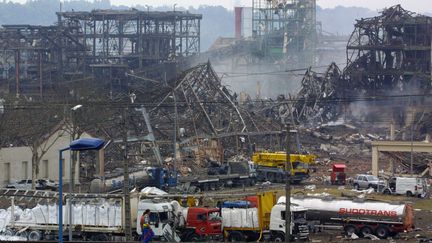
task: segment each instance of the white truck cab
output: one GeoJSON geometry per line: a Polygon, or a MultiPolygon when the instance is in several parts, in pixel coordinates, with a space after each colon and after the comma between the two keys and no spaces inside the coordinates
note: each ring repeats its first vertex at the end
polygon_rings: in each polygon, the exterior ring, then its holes
{"type": "MultiPolygon", "coordinates": [[[[273,241],[282,240],[285,238],[285,197],[283,196],[279,198],[279,199],[277,204],[271,209],[270,224],[269,228],[270,228],[271,233],[273,241]]],[[[302,239],[308,239],[309,235],[309,231],[306,216],[307,209],[303,207],[298,205],[292,204],[290,208],[291,210],[291,235],[296,237],[297,240],[302,239]]]]}
{"type": "Polygon", "coordinates": [[[174,217],[174,209],[171,203],[167,202],[156,202],[152,200],[142,200],[138,202],[137,219],[137,227],[136,231],[140,236],[142,232],[140,221],[141,216],[145,210],[150,209],[150,226],[154,233],[154,237],[159,240],[163,235],[167,239],[172,239],[178,242],[181,240],[176,233],[172,230],[170,225],[171,221],[174,217]]]}

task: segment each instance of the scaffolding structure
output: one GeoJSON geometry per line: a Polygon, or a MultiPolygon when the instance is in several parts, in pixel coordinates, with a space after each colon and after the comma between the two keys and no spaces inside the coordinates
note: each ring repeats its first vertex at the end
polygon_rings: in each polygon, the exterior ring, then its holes
{"type": "Polygon", "coordinates": [[[254,38],[262,39],[265,56],[272,58],[279,58],[286,57],[301,65],[312,65],[314,60],[314,53],[316,45],[316,0],[252,0],[252,29],[254,38]]]}
{"type": "Polygon", "coordinates": [[[390,90],[395,90],[406,91],[410,89],[414,92],[416,90],[428,91],[430,87],[431,68],[432,18],[404,10],[399,4],[383,11],[380,16],[358,20],[356,24],[347,46],[347,66],[344,71],[345,75],[350,83],[350,87],[361,87],[373,93],[386,92],[390,90]]]}
{"type": "Polygon", "coordinates": [[[197,14],[191,14],[187,12],[175,11],[164,12],[129,10],[94,10],[90,12],[57,12],[59,26],[67,27],[69,30],[79,29],[78,33],[71,33],[71,35],[78,36],[80,43],[86,48],[87,54],[84,61],[88,64],[126,64],[133,69],[168,60],[174,60],[179,57],[187,57],[196,54],[200,52],[200,21],[203,15],[197,14]]]}
{"type": "Polygon", "coordinates": [[[162,63],[178,63],[185,58],[198,54],[200,50],[200,23],[202,15],[179,11],[158,12],[154,11],[141,11],[133,10],[94,10],[90,12],[57,12],[58,24],[49,26],[21,25],[4,25],[0,30],[0,89],[12,92],[43,96],[44,92],[63,80],[81,79],[90,74],[108,82],[110,86],[117,85],[124,85],[125,73],[130,70],[149,72],[162,63]]]}

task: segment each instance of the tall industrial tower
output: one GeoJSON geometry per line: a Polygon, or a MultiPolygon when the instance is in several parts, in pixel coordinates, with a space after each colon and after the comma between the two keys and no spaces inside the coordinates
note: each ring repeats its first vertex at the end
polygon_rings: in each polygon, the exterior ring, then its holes
{"type": "Polygon", "coordinates": [[[265,57],[276,60],[284,60],[288,63],[292,63],[302,67],[309,66],[314,64],[316,44],[316,0],[252,0],[252,27],[253,35],[257,40],[261,41],[261,47],[265,57]]]}

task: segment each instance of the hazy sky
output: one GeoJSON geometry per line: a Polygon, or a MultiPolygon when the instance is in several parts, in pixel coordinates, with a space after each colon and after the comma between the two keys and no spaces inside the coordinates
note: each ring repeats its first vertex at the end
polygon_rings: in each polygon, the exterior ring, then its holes
{"type": "MultiPolygon", "coordinates": [[[[317,0],[318,5],[325,8],[330,8],[334,7],[338,5],[347,6],[355,6],[366,7],[375,10],[381,9],[387,7],[398,4],[402,4],[404,8],[411,11],[422,12],[432,12],[432,0],[317,0]]],[[[111,0],[111,3],[117,5],[121,4],[124,5],[137,5],[135,4],[145,5],[145,4],[153,6],[167,5],[171,6],[177,3],[177,6],[184,6],[182,7],[205,5],[222,5],[227,8],[231,8],[236,5],[237,6],[250,6],[252,1],[252,0],[181,0],[111,0]]]]}

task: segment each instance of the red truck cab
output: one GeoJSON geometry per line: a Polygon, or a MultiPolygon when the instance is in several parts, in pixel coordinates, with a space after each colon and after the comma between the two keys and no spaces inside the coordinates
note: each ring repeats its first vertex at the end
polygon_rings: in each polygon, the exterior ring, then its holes
{"type": "Polygon", "coordinates": [[[334,185],[345,185],[346,183],[346,172],[345,174],[346,165],[344,164],[333,164],[331,175],[331,184],[334,185]]]}
{"type": "Polygon", "coordinates": [[[217,208],[207,208],[189,207],[186,217],[186,227],[195,229],[195,234],[201,238],[214,239],[218,238],[222,236],[222,220],[220,216],[220,210],[217,208]]]}

